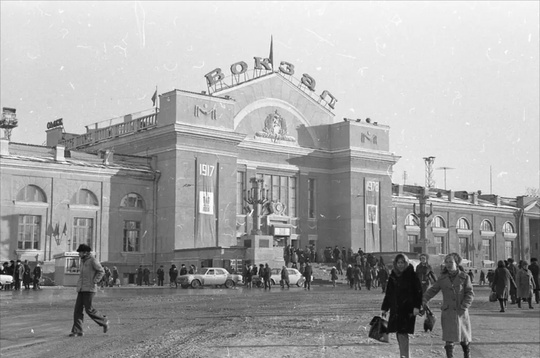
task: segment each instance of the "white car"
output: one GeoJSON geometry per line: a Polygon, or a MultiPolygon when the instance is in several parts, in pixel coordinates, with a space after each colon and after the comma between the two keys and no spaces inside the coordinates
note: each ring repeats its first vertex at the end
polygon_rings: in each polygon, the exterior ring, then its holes
{"type": "Polygon", "coordinates": [[[201,286],[219,286],[223,285],[228,288],[231,288],[240,283],[242,283],[242,275],[236,274],[230,274],[225,268],[219,268],[211,267],[209,268],[202,268],[200,273],[182,275],[177,278],[177,283],[181,285],[182,288],[189,288],[187,287],[197,288],[201,286]]]}
{"type": "MultiPolygon", "coordinates": [[[[305,279],[302,275],[297,269],[293,268],[287,268],[287,269],[289,276],[289,281],[290,285],[295,285],[295,284],[299,287],[303,286],[305,279]]],[[[271,278],[270,280],[272,285],[280,284],[281,280],[281,269],[279,268],[274,268],[270,271],[272,272],[271,278]]],[[[313,281],[313,276],[312,279],[313,281]]]]}
{"type": "Polygon", "coordinates": [[[0,277],[0,289],[3,289],[5,285],[12,285],[13,283],[13,278],[11,275],[7,275],[1,274],[0,277]]]}

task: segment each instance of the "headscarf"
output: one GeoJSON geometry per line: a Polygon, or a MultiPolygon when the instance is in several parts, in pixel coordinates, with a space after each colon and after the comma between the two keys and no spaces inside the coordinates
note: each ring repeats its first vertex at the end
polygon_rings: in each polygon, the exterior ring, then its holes
{"type": "Polygon", "coordinates": [[[401,253],[397,255],[396,256],[393,261],[393,271],[398,277],[401,276],[401,275],[408,266],[409,264],[409,259],[405,254],[401,253]],[[406,264],[404,270],[402,271],[400,271],[397,267],[397,263],[399,259],[403,259],[404,260],[406,264]]]}

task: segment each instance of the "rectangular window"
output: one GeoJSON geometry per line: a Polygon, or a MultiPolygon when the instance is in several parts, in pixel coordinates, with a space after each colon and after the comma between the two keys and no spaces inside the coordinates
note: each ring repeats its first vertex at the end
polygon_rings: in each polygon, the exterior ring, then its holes
{"type": "Polygon", "coordinates": [[[18,249],[29,250],[33,249],[38,251],[40,248],[40,242],[41,220],[41,216],[27,215],[19,215],[18,232],[18,249]]]}
{"type": "Polygon", "coordinates": [[[513,252],[513,242],[511,241],[505,241],[505,258],[512,258],[514,257],[513,252]]]}
{"type": "Polygon", "coordinates": [[[316,211],[315,213],[316,208],[315,203],[315,179],[308,179],[308,209],[308,218],[312,219],[316,217],[316,211]]]}
{"type": "Polygon", "coordinates": [[[296,178],[294,177],[289,177],[288,186],[289,184],[288,193],[289,191],[288,214],[290,216],[295,217],[297,216],[296,209],[296,178]]]}
{"type": "Polygon", "coordinates": [[[418,236],[416,235],[409,235],[407,236],[408,240],[409,252],[414,252],[413,249],[413,245],[417,244],[418,242],[418,236]]]}
{"type": "Polygon", "coordinates": [[[489,239],[483,239],[482,242],[482,246],[483,250],[482,251],[483,259],[486,260],[492,260],[491,247],[491,240],[489,239]]]}
{"type": "Polygon", "coordinates": [[[461,257],[465,259],[469,259],[469,253],[468,238],[464,237],[460,237],[459,240],[460,253],[461,257]]]}
{"type": "Polygon", "coordinates": [[[76,250],[80,244],[86,244],[93,248],[93,219],[89,218],[74,218],[72,231],[73,233],[72,247],[72,251],[76,250]]]}
{"type": "Polygon", "coordinates": [[[244,210],[245,205],[246,207],[246,203],[244,200],[246,193],[245,173],[243,172],[238,171],[237,174],[237,184],[236,182],[237,197],[236,214],[241,215],[245,213],[244,210]]]}
{"type": "Polygon", "coordinates": [[[125,220],[124,225],[123,252],[140,252],[140,231],[141,229],[139,221],[133,221],[125,220]]]}
{"type": "Polygon", "coordinates": [[[436,253],[439,254],[443,254],[445,253],[444,246],[444,237],[443,237],[438,236],[434,237],[434,243],[436,246],[436,253]]]}

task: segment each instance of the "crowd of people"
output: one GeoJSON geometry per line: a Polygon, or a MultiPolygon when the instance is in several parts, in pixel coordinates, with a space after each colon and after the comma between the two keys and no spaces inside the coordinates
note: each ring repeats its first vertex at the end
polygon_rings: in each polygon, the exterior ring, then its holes
{"type": "Polygon", "coordinates": [[[4,285],[4,290],[21,290],[23,286],[25,290],[30,290],[31,286],[35,290],[41,290],[42,268],[38,261],[32,269],[27,259],[24,263],[20,260],[12,260],[9,262],[4,262],[0,269],[0,274],[14,277],[13,278],[13,283],[4,285]]]}

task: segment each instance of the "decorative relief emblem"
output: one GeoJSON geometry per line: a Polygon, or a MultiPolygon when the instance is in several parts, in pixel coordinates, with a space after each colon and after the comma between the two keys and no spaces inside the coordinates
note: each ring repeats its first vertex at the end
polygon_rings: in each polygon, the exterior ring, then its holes
{"type": "Polygon", "coordinates": [[[363,132],[361,135],[361,143],[365,143],[366,139],[367,140],[373,144],[377,144],[377,137],[376,135],[372,135],[368,130],[367,133],[364,134],[363,132]]]}
{"type": "Polygon", "coordinates": [[[212,120],[216,120],[217,118],[217,111],[215,107],[210,110],[208,109],[208,105],[206,104],[205,103],[203,107],[198,106],[200,105],[195,105],[195,108],[194,113],[195,117],[200,117],[200,114],[207,116],[209,115],[212,120]]]}
{"type": "Polygon", "coordinates": [[[285,211],[286,209],[284,204],[278,201],[279,202],[272,202],[270,206],[271,210],[272,213],[278,215],[283,216],[285,215],[285,211]]]}
{"type": "Polygon", "coordinates": [[[288,135],[286,122],[280,114],[276,111],[270,114],[266,117],[263,131],[256,132],[256,136],[265,138],[269,138],[276,142],[279,140],[292,141],[297,141],[294,137],[288,135]]]}

